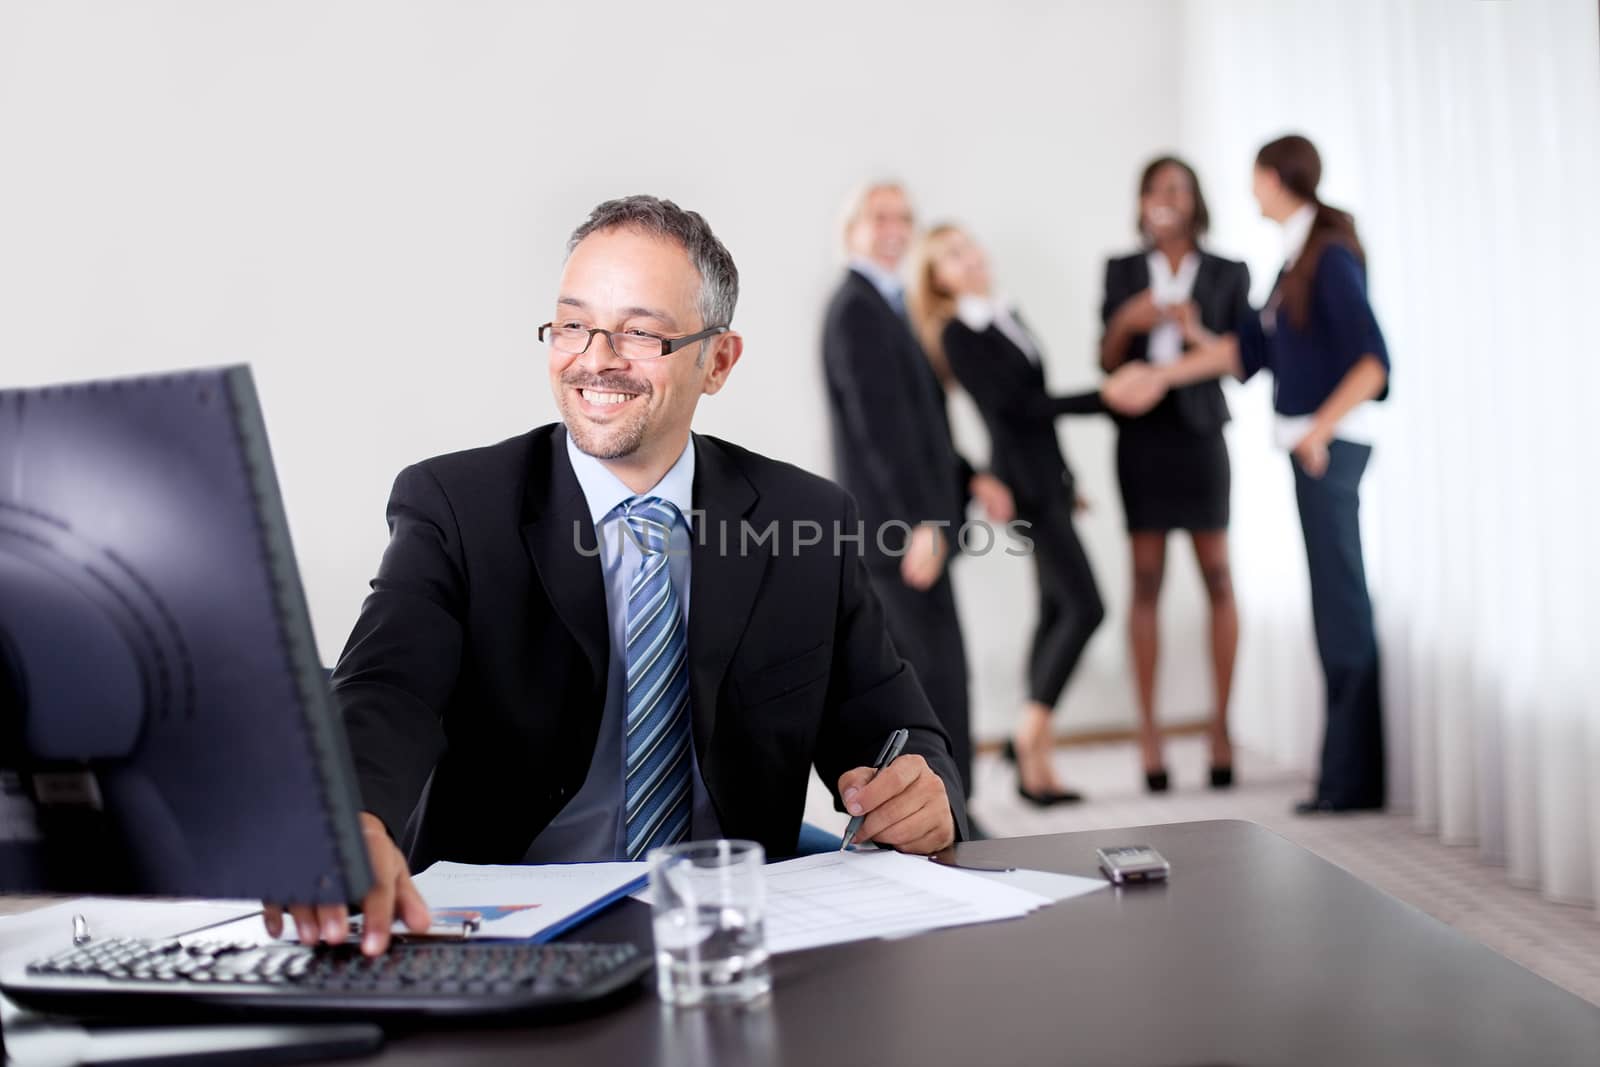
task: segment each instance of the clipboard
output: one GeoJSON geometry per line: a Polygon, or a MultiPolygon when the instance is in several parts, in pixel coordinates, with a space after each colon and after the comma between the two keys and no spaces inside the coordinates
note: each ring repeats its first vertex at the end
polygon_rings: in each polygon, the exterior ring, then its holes
{"type": "Polygon", "coordinates": [[[544,929],[529,940],[541,944],[554,940],[604,911],[620,901],[644,889],[648,884],[648,875],[644,875],[610,893],[596,899],[593,903],[544,929]]]}
{"type": "MultiPolygon", "coordinates": [[[[477,908],[457,906],[432,909],[433,922],[425,933],[413,931],[397,922],[391,936],[396,941],[416,943],[423,942],[460,941],[472,939],[490,941],[524,941],[540,945],[552,941],[646,887],[649,879],[646,874],[609,893],[602,895],[577,911],[555,921],[530,937],[498,937],[485,933],[485,914],[497,910],[486,906],[477,908]]],[[[352,937],[358,940],[363,930],[362,917],[358,915],[350,917],[349,925],[352,937]]]]}

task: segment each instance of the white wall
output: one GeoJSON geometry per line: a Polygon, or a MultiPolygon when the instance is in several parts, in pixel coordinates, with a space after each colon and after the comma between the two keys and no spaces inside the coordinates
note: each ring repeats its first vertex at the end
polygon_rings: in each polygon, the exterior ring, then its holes
{"type": "MultiPolygon", "coordinates": [[[[830,467],[816,347],[821,309],[838,268],[837,213],[847,189],[867,175],[903,175],[926,218],[964,219],[992,246],[1003,285],[1019,299],[1048,342],[1050,377],[1060,388],[1091,384],[1101,260],[1129,244],[1133,181],[1142,160],[1178,139],[1177,11],[1172,3],[814,3],[803,5],[503,2],[91,3],[51,1],[0,5],[0,381],[13,385],[246,360],[256,367],[320,645],[331,660],[348,632],[386,537],[381,512],[393,474],[415,458],[507,437],[555,417],[533,328],[546,317],[566,233],[601,198],[645,190],[705,212],[741,265],[747,355],[725,393],[705,403],[697,427],[824,472],[830,467]]],[[[1121,629],[1126,560],[1107,426],[1080,420],[1064,436],[1094,510],[1083,526],[1113,612],[1067,701],[1069,725],[1131,722],[1121,629]]],[[[960,574],[979,733],[1002,734],[1021,695],[1022,648],[1032,610],[1028,565],[1002,557],[964,562],[960,574]]],[[[1169,607],[1171,658],[1163,700],[1171,710],[1204,712],[1208,690],[1199,586],[1191,566],[1177,567],[1169,607]]],[[[961,439],[981,454],[984,440],[969,409],[958,412],[961,439]]]]}

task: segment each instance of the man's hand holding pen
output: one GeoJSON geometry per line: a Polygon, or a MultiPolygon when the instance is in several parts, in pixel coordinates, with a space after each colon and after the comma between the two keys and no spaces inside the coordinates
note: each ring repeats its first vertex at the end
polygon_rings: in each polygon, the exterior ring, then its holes
{"type": "Polygon", "coordinates": [[[843,774],[837,782],[841,799],[852,816],[862,816],[861,825],[849,841],[856,843],[875,842],[907,853],[930,854],[955,843],[955,825],[945,784],[920,754],[903,754],[876,773],[872,767],[858,767],[843,774]]]}

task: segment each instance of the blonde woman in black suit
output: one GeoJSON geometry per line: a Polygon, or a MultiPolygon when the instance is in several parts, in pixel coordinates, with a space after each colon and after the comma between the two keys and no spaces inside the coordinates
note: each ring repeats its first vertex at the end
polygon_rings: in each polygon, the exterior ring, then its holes
{"type": "Polygon", "coordinates": [[[982,414],[991,439],[991,469],[1012,491],[1017,517],[1029,523],[1039,587],[1038,620],[1029,655],[1028,699],[1014,738],[1006,748],[1019,767],[1019,795],[1038,806],[1078,801],[1080,794],[1059,784],[1051,764],[1053,711],[1089,640],[1104,617],[1104,608],[1090,564],[1074,527],[1075,480],[1061,453],[1053,422],[1059,415],[1104,413],[1107,401],[1124,402],[1116,381],[1104,391],[1058,396],[1048,393],[1038,343],[1012,305],[992,292],[986,257],[975,241],[959,227],[943,224],[928,231],[915,252],[909,304],[913,321],[930,357],[970,394],[982,414]]]}

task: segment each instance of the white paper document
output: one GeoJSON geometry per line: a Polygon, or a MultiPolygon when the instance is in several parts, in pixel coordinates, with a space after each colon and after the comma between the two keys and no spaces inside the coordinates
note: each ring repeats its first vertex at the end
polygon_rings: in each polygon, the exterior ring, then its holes
{"type": "Polygon", "coordinates": [[[255,928],[260,930],[259,903],[248,901],[151,900],[106,898],[75,898],[19,914],[0,917],[0,966],[50,956],[72,947],[73,915],[85,916],[91,938],[136,937],[159,938],[175,936],[252,915],[255,928]]]}
{"type": "Polygon", "coordinates": [[[932,929],[1020,917],[1052,902],[1051,897],[897,852],[825,853],[772,864],[765,868],[767,903],[765,926],[769,950],[777,953],[857,940],[895,936],[932,929]]]}
{"type": "Polygon", "coordinates": [[[648,865],[641,862],[582,863],[543,865],[475,865],[440,861],[414,877],[414,883],[432,910],[435,928],[474,915],[480,923],[474,936],[486,938],[530,938],[591,908],[595,903],[613,901],[621,891],[647,876],[648,865]]]}
{"type": "Polygon", "coordinates": [[[1021,868],[1002,871],[987,871],[968,868],[966,872],[988,880],[1037,893],[1057,902],[1088,894],[1108,887],[1110,883],[1102,878],[1089,878],[1021,868]]]}

